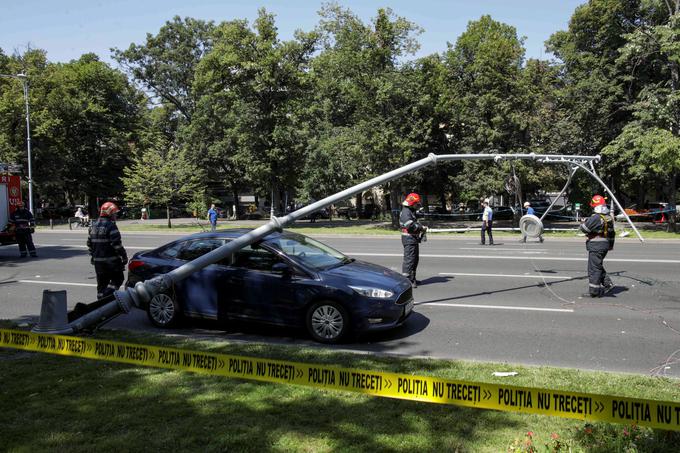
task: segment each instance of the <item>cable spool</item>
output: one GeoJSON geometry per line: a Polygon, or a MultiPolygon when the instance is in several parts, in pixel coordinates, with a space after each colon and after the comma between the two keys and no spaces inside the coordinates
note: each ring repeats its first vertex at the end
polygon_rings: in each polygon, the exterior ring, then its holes
{"type": "Polygon", "coordinates": [[[519,222],[519,227],[522,234],[530,238],[536,238],[540,236],[543,232],[543,225],[541,220],[537,216],[529,214],[522,216],[519,222]]]}

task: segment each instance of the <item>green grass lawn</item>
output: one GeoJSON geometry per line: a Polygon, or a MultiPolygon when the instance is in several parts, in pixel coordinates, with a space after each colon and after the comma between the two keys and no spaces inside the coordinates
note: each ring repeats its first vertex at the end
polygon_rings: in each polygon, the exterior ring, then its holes
{"type": "MultiPolygon", "coordinates": [[[[298,452],[362,451],[461,451],[470,452],[537,451],[678,451],[680,433],[598,423],[591,425],[575,420],[372,397],[360,394],[225,378],[0,348],[0,450],[9,452],[174,451],[294,451],[298,452]]],[[[440,376],[444,378],[537,387],[673,401],[680,401],[680,382],[674,379],[541,367],[442,360],[415,359],[334,352],[324,348],[184,340],[173,337],[114,331],[99,331],[97,338],[312,363],[332,364],[343,367],[440,376]],[[517,377],[494,378],[493,371],[518,371],[517,377]]],[[[0,327],[12,328],[9,322],[0,322],[0,327]]]]}

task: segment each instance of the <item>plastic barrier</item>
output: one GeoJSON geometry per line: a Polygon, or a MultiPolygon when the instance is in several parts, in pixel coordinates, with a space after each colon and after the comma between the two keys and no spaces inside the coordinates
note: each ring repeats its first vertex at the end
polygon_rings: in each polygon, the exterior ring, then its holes
{"type": "Polygon", "coordinates": [[[505,385],[453,380],[429,376],[345,368],[326,365],[284,361],[127,343],[59,335],[39,334],[26,331],[0,329],[0,346],[30,351],[178,370],[282,384],[292,384],[332,390],[356,392],[375,396],[451,405],[554,416],[582,420],[632,424],[668,430],[680,431],[680,402],[670,402],[505,385]]]}

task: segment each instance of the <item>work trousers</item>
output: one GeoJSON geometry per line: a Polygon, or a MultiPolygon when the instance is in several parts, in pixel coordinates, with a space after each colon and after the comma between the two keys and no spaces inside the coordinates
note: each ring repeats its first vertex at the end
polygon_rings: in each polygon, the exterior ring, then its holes
{"type": "Polygon", "coordinates": [[[404,250],[402,270],[402,274],[412,281],[416,281],[416,271],[419,260],[419,243],[418,239],[410,235],[402,235],[401,237],[404,250]]]}
{"type": "Polygon", "coordinates": [[[482,222],[481,233],[481,244],[485,244],[485,230],[488,234],[489,240],[489,244],[493,245],[492,227],[493,221],[484,221],[482,222]]]}
{"type": "Polygon", "coordinates": [[[95,270],[97,282],[97,298],[100,299],[111,294],[115,291],[118,290],[123,283],[124,279],[124,268],[122,264],[95,263],[95,270]]]}
{"type": "Polygon", "coordinates": [[[588,262],[589,294],[596,296],[599,296],[601,292],[601,286],[609,286],[613,283],[603,267],[603,262],[608,252],[608,249],[593,249],[589,249],[588,262]]]}
{"type": "Polygon", "coordinates": [[[36,250],[32,238],[32,233],[27,229],[17,229],[15,233],[20,252],[20,256],[24,257],[27,256],[27,250],[31,256],[36,256],[36,250]]]}

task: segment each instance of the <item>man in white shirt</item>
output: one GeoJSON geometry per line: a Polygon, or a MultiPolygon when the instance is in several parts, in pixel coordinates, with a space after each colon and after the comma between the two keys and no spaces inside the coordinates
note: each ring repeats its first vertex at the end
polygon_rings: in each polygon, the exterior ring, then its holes
{"type": "Polygon", "coordinates": [[[488,234],[489,240],[489,245],[493,245],[492,227],[493,221],[493,211],[489,204],[489,200],[487,197],[483,202],[483,208],[484,208],[482,217],[481,238],[481,245],[485,245],[485,230],[488,234]]]}

